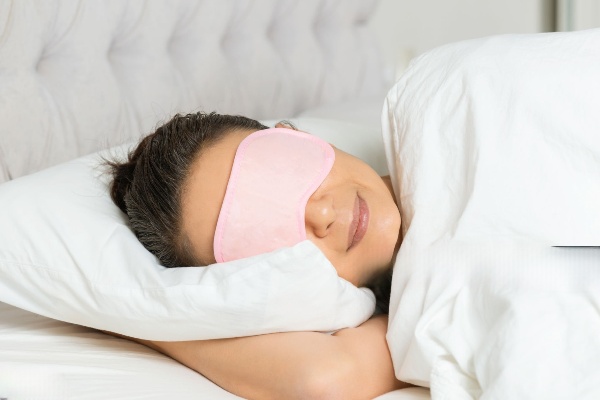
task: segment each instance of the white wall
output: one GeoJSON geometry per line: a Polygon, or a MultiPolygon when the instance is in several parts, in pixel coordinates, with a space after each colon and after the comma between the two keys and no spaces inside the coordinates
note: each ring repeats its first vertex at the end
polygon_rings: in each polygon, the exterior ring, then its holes
{"type": "Polygon", "coordinates": [[[600,27],[600,0],[557,0],[558,6],[558,13],[557,18],[558,26],[558,30],[565,31],[587,29],[600,27]]]}
{"type": "Polygon", "coordinates": [[[449,42],[504,33],[530,33],[546,31],[553,27],[552,0],[380,0],[373,19],[370,23],[381,44],[388,71],[388,79],[395,79],[404,69],[410,59],[429,49],[449,42]]]}

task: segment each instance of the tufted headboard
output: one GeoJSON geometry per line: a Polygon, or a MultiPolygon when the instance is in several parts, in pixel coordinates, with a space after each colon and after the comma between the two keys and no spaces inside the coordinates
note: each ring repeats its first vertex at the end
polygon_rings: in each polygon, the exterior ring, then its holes
{"type": "Polygon", "coordinates": [[[0,182],[112,145],[139,137],[176,112],[209,111],[244,114],[259,119],[289,117],[316,106],[382,93],[383,77],[378,50],[366,24],[376,3],[372,0],[0,0],[0,182]]]}

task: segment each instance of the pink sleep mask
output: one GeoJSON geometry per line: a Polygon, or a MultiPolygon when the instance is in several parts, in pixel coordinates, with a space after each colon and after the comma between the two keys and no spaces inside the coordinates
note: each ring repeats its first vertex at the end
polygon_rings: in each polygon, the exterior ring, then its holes
{"type": "Polygon", "coordinates": [[[331,145],[321,139],[306,133],[284,128],[273,128],[255,132],[246,137],[238,147],[217,224],[214,239],[214,254],[217,262],[225,262],[273,251],[279,248],[292,246],[306,239],[305,218],[305,211],[308,200],[326,178],[334,163],[335,154],[331,145]]]}

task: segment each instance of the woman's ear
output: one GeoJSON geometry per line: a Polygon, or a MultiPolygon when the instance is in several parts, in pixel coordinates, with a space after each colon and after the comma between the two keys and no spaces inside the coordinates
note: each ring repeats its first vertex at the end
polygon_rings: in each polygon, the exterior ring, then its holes
{"type": "Polygon", "coordinates": [[[297,129],[291,122],[284,120],[282,120],[275,125],[275,128],[285,128],[290,129],[297,130],[297,129]]]}

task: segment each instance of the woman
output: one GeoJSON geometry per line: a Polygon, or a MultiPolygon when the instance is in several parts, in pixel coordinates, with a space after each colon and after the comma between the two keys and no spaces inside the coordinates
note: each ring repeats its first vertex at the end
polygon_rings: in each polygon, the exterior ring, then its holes
{"type": "MultiPolygon", "coordinates": [[[[289,234],[291,242],[310,239],[327,257],[341,277],[358,286],[374,286],[381,277],[388,277],[399,242],[400,217],[394,198],[389,177],[381,178],[364,162],[327,144],[309,138],[307,134],[295,134],[280,123],[272,131],[258,122],[244,117],[198,113],[175,117],[143,140],[124,163],[111,163],[114,179],[110,193],[115,203],[128,215],[133,229],[140,241],[167,267],[205,265],[253,254],[239,253],[255,245],[258,252],[273,250],[281,244],[271,239],[289,234]],[[290,194],[269,179],[274,186],[262,188],[260,193],[254,193],[252,180],[237,172],[258,167],[258,175],[276,171],[272,179],[285,183],[290,174],[297,174],[302,181],[304,173],[287,172],[286,167],[268,164],[274,153],[298,154],[298,147],[284,144],[293,142],[305,147],[317,160],[304,163],[323,165],[323,170],[308,181],[308,197],[298,202],[285,200],[290,194]],[[267,210],[288,209],[290,216],[301,215],[303,221],[299,234],[286,222],[259,233],[261,210],[249,214],[249,223],[238,227],[235,218],[227,219],[231,203],[245,209],[260,198],[277,199],[267,210]],[[267,135],[277,143],[274,151],[262,150],[265,158],[257,163],[246,163],[252,148],[262,149],[256,137],[267,135]],[[229,235],[258,237],[256,244],[235,248],[237,241],[228,241],[229,235]],[[269,236],[269,229],[285,233],[269,236]],[[327,154],[322,158],[319,148],[327,154]],[[243,193],[244,184],[249,193],[243,193]]],[[[202,374],[230,392],[252,399],[336,398],[345,399],[368,399],[403,386],[395,377],[385,338],[388,317],[380,315],[353,329],[345,329],[330,335],[313,332],[291,332],[232,339],[180,342],[140,342],[175,359],[202,374]]]]}

